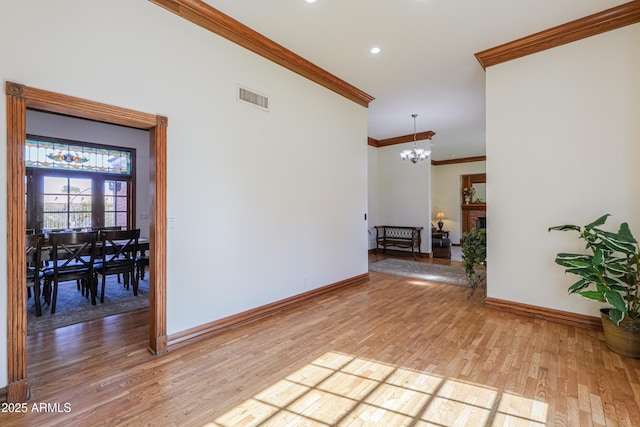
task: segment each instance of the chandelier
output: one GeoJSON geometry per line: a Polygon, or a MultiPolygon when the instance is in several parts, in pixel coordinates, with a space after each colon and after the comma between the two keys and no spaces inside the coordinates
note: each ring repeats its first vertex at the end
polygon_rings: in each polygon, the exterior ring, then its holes
{"type": "Polygon", "coordinates": [[[403,150],[400,155],[403,160],[409,160],[414,164],[419,161],[423,161],[429,156],[431,152],[430,150],[420,149],[416,147],[416,120],[417,114],[412,114],[413,119],[414,123],[413,148],[410,150],[403,150]]]}

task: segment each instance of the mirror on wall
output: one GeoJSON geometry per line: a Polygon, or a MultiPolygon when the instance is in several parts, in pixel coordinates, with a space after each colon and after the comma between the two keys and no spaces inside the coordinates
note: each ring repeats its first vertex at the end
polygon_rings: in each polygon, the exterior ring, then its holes
{"type": "Polygon", "coordinates": [[[473,197],[472,198],[471,203],[486,203],[486,183],[474,183],[472,185],[474,189],[473,197]]]}

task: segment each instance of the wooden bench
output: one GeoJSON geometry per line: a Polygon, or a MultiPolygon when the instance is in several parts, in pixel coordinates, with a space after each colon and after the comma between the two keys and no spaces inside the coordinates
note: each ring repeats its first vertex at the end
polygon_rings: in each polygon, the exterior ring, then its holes
{"type": "Polygon", "coordinates": [[[419,255],[421,256],[421,231],[424,227],[396,226],[375,226],[376,230],[376,253],[381,246],[384,252],[388,246],[403,248],[410,248],[415,260],[416,258],[416,248],[419,255]]]}

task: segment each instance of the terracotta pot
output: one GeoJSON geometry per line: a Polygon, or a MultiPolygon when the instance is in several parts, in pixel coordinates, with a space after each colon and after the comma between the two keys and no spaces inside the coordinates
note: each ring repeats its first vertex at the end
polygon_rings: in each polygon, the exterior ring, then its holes
{"type": "Polygon", "coordinates": [[[630,319],[625,317],[617,326],[608,316],[609,309],[600,309],[606,345],[611,350],[624,356],[633,358],[640,359],[640,319],[630,319]]]}

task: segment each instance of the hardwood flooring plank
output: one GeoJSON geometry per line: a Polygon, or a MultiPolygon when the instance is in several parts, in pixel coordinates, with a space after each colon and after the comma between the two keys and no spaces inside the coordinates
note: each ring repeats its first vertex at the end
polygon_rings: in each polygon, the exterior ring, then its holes
{"type": "Polygon", "coordinates": [[[0,426],[72,425],[77,426],[153,425],[206,426],[282,425],[386,425],[483,425],[624,426],[640,425],[640,360],[624,358],[607,350],[601,333],[485,308],[479,295],[467,300],[467,288],[371,272],[369,282],[317,298],[295,308],[156,357],[147,352],[148,312],[136,312],[28,336],[28,378],[32,395],[29,405],[68,404],[71,410],[0,414],[0,426]]]}

